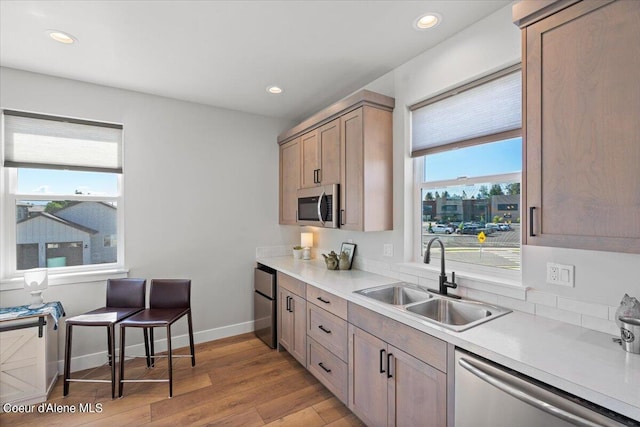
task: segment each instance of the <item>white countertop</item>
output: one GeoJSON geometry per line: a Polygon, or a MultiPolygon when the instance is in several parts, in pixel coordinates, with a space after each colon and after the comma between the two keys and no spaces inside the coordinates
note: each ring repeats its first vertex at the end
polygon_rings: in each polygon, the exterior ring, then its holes
{"type": "Polygon", "coordinates": [[[617,344],[613,343],[610,335],[557,321],[516,311],[461,332],[454,332],[415,317],[389,305],[378,302],[352,292],[374,286],[398,282],[398,280],[358,270],[342,271],[329,271],[322,260],[302,261],[288,256],[260,258],[256,261],[322,289],[479,355],[575,395],[636,420],[640,421],[640,354],[627,353],[617,344]]]}

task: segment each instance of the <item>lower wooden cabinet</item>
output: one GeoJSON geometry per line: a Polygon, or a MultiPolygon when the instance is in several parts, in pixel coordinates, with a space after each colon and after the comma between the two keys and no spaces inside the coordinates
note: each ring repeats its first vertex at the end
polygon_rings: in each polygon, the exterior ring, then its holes
{"type": "Polygon", "coordinates": [[[350,348],[349,373],[350,383],[349,408],[370,427],[381,426],[430,426],[437,427],[446,425],[446,374],[419,360],[378,338],[350,324],[349,328],[350,348]]]}
{"type": "Polygon", "coordinates": [[[299,296],[281,287],[278,291],[278,305],[279,343],[283,347],[304,366],[306,366],[306,356],[307,352],[306,345],[306,300],[299,296]]]}
{"type": "Polygon", "coordinates": [[[278,271],[278,330],[280,347],[286,349],[357,416],[368,426],[442,427],[447,425],[447,346],[446,342],[289,276],[278,271]]]}
{"type": "Polygon", "coordinates": [[[347,363],[318,343],[313,338],[307,337],[308,353],[308,370],[343,403],[348,404],[347,398],[348,396],[348,370],[347,363]]]}

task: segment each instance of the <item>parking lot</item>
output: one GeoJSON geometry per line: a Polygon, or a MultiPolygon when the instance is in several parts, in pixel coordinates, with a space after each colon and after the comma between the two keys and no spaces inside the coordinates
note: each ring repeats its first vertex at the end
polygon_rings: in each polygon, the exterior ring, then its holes
{"type": "Polygon", "coordinates": [[[520,224],[511,224],[513,230],[507,231],[496,231],[490,234],[487,234],[484,243],[480,243],[477,235],[441,234],[428,233],[426,226],[423,229],[422,242],[424,251],[429,241],[434,237],[439,237],[445,245],[448,260],[467,262],[501,268],[516,270],[520,269],[520,224]]]}

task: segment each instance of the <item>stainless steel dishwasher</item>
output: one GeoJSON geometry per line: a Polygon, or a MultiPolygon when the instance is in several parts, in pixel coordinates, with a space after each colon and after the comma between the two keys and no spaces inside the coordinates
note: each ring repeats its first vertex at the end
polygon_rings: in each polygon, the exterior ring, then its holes
{"type": "Polygon", "coordinates": [[[265,265],[259,264],[254,270],[254,331],[257,337],[267,344],[270,348],[276,348],[277,338],[276,316],[277,304],[276,271],[265,265]]]}
{"type": "Polygon", "coordinates": [[[627,426],[638,425],[632,420],[537,381],[504,367],[456,349],[455,357],[455,427],[516,427],[590,426],[627,426]]]}

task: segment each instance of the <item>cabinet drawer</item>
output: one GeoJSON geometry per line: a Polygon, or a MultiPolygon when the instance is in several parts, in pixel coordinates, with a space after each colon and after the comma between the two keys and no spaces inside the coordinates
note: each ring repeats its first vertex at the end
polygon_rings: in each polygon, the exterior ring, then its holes
{"type": "Polygon", "coordinates": [[[307,335],[315,340],[323,346],[343,360],[347,361],[348,347],[348,330],[346,321],[312,304],[307,304],[307,335]]]}
{"type": "Polygon", "coordinates": [[[308,370],[324,385],[345,404],[347,404],[348,388],[348,373],[347,364],[314,340],[309,338],[308,341],[308,370]]]}
{"type": "Polygon", "coordinates": [[[318,288],[311,285],[307,285],[307,300],[312,303],[343,319],[347,320],[347,301],[331,293],[318,288]]]}
{"type": "Polygon", "coordinates": [[[286,289],[295,294],[303,298],[306,298],[306,283],[303,282],[297,279],[285,274],[278,271],[277,274],[277,285],[282,288],[286,289]]]}

